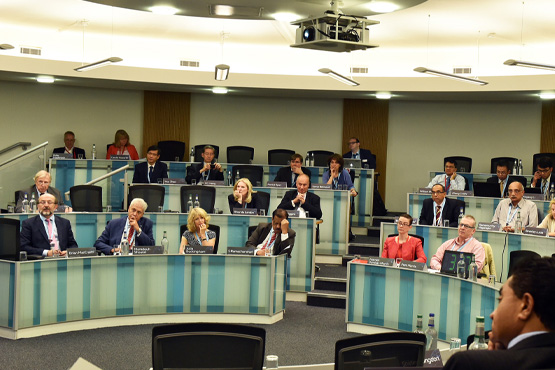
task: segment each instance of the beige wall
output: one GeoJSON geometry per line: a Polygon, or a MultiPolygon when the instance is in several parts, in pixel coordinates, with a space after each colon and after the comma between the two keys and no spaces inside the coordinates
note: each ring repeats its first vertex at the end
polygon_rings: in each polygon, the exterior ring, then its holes
{"type": "Polygon", "coordinates": [[[422,101],[414,102],[392,101],[390,107],[387,168],[386,208],[397,211],[406,210],[406,193],[427,185],[429,181],[429,171],[441,170],[444,156],[454,155],[467,156],[473,158],[472,173],[490,173],[490,161],[492,157],[509,156],[523,159],[524,174],[530,174],[533,154],[539,152],[541,123],[541,102],[428,102],[422,101]]]}

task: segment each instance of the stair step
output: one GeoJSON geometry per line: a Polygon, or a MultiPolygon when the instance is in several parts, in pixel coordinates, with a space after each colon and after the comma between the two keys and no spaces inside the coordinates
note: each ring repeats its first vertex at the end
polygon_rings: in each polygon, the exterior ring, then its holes
{"type": "Polygon", "coordinates": [[[315,290],[322,290],[346,293],[347,279],[345,278],[337,278],[319,277],[315,277],[315,290]]]}
{"type": "Polygon", "coordinates": [[[349,255],[376,256],[380,255],[379,254],[380,246],[377,244],[361,244],[351,243],[348,247],[348,251],[349,255]]]}
{"type": "Polygon", "coordinates": [[[307,305],[311,306],[315,306],[336,308],[340,308],[344,309],[346,306],[346,294],[339,294],[333,291],[315,290],[308,293],[307,296],[307,305]]]}

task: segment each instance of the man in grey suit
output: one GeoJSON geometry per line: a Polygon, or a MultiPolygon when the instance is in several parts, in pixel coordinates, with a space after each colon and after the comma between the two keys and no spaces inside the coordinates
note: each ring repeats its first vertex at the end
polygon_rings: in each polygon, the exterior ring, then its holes
{"type": "Polygon", "coordinates": [[[35,185],[27,189],[21,189],[19,195],[18,200],[16,206],[16,212],[22,212],[22,203],[26,193],[30,201],[34,193],[35,198],[38,202],[39,197],[44,194],[47,193],[51,194],[55,196],[58,202],[58,211],[71,212],[71,208],[64,205],[62,197],[60,191],[55,188],[50,186],[51,182],[51,174],[44,170],[42,170],[37,172],[33,178],[35,185]]]}
{"type": "Polygon", "coordinates": [[[286,253],[290,256],[294,243],[296,234],[295,231],[289,228],[288,213],[283,209],[277,208],[272,215],[272,223],[260,223],[246,243],[246,247],[255,247],[255,255],[265,255],[267,249],[274,255],[286,253]]]}

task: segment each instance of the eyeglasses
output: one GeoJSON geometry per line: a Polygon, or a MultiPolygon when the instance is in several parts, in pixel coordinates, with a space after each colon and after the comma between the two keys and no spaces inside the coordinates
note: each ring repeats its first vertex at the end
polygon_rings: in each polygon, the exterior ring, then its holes
{"type": "Polygon", "coordinates": [[[435,195],[441,194],[445,192],[443,191],[432,191],[431,193],[435,195]]]}
{"type": "Polygon", "coordinates": [[[537,172],[542,173],[547,173],[551,170],[550,168],[542,169],[538,168],[537,171],[537,172]]]}
{"type": "Polygon", "coordinates": [[[398,225],[401,226],[410,226],[410,224],[405,222],[398,222],[398,225]]]}
{"type": "Polygon", "coordinates": [[[461,223],[459,226],[459,227],[463,228],[472,229],[476,228],[467,224],[461,223]]]}
{"type": "Polygon", "coordinates": [[[518,193],[522,191],[519,189],[510,189],[509,188],[508,193],[518,193]]]}
{"type": "Polygon", "coordinates": [[[44,205],[48,204],[49,205],[55,204],[55,202],[53,201],[39,201],[39,204],[44,205]]]}
{"type": "Polygon", "coordinates": [[[353,141],[348,143],[349,145],[353,145],[357,143],[356,141],[353,141]]]}

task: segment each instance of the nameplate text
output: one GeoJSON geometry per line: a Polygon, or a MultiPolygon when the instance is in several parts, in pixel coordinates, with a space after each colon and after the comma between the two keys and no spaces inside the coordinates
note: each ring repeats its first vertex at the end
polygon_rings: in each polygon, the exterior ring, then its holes
{"type": "Polygon", "coordinates": [[[469,190],[456,190],[452,189],[449,194],[449,195],[456,196],[474,196],[474,192],[469,190]]]}
{"type": "Polygon", "coordinates": [[[372,265],[385,266],[393,266],[395,262],[395,260],[390,258],[370,257],[369,256],[368,263],[368,264],[372,265]]]}
{"type": "Polygon", "coordinates": [[[268,181],[266,184],[267,187],[280,188],[286,188],[287,186],[287,182],[273,181],[268,181]]]}
{"type": "Polygon", "coordinates": [[[543,201],[544,199],[544,194],[538,193],[525,193],[523,196],[524,199],[535,201],[543,201]]]}
{"type": "Polygon", "coordinates": [[[163,180],[163,184],[185,184],[185,179],[183,178],[164,178],[163,180]]]}
{"type": "Polygon", "coordinates": [[[299,217],[299,210],[287,210],[288,216],[291,217],[299,217]]]}
{"type": "Polygon", "coordinates": [[[523,230],[523,234],[541,236],[547,236],[547,231],[549,231],[545,228],[527,227],[523,230]]]}
{"type": "Polygon", "coordinates": [[[128,155],[110,155],[110,160],[124,160],[126,161],[130,160],[130,156],[128,155]]]}
{"type": "Polygon", "coordinates": [[[431,194],[431,188],[419,188],[418,191],[419,194],[431,194]]]}
{"type": "Polygon", "coordinates": [[[163,247],[161,246],[134,246],[133,249],[133,255],[148,255],[163,254],[163,247]]]}
{"type": "Polygon", "coordinates": [[[257,215],[258,213],[257,209],[251,208],[234,208],[233,210],[233,214],[236,215],[257,215]]]}
{"type": "Polygon", "coordinates": [[[315,183],[311,185],[312,190],[313,189],[332,189],[332,185],[330,184],[319,183],[315,183]]]}
{"type": "Polygon", "coordinates": [[[407,261],[403,260],[400,264],[399,267],[413,270],[422,271],[425,269],[426,265],[425,263],[416,262],[412,261],[407,261]]]}
{"type": "Polygon", "coordinates": [[[184,253],[187,254],[212,254],[213,252],[213,247],[194,246],[188,245],[185,248],[184,253]]]}
{"type": "Polygon", "coordinates": [[[53,153],[52,155],[52,159],[73,159],[73,158],[72,154],[68,153],[53,153]]]}
{"type": "Polygon", "coordinates": [[[227,247],[227,254],[234,255],[247,255],[251,256],[254,255],[254,248],[250,247],[227,247]]]}
{"type": "Polygon", "coordinates": [[[81,257],[87,257],[96,256],[98,255],[95,247],[89,247],[87,248],[68,248],[67,251],[67,256],[68,258],[81,257]]]}
{"type": "Polygon", "coordinates": [[[225,186],[225,182],[222,180],[205,180],[204,183],[204,185],[211,186],[225,186]]]}
{"type": "Polygon", "coordinates": [[[487,223],[479,222],[477,227],[476,230],[479,231],[499,231],[501,225],[497,223],[487,223]]]}

